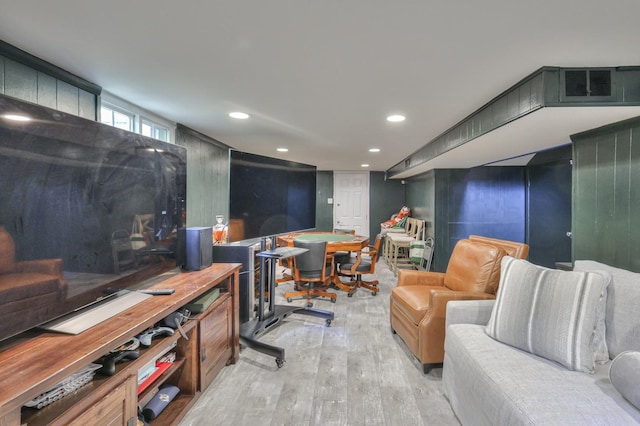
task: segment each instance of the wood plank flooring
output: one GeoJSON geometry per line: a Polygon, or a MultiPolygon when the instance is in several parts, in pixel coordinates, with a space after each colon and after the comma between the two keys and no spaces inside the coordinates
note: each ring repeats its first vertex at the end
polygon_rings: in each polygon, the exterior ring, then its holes
{"type": "MultiPolygon", "coordinates": [[[[397,280],[381,260],[376,267],[376,279],[380,280],[380,293],[376,296],[361,288],[350,298],[343,292],[337,289],[338,298],[335,304],[323,299],[314,299],[314,308],[335,311],[335,319],[329,328],[322,319],[292,314],[278,326],[262,336],[260,340],[285,348],[286,362],[282,368],[277,368],[274,358],[246,348],[241,351],[240,360],[237,364],[225,367],[179,425],[248,425],[460,425],[442,392],[441,369],[435,369],[426,375],[422,373],[420,365],[397,335],[392,334],[389,322],[389,295],[397,280]]],[[[276,304],[287,304],[281,294],[293,288],[293,282],[280,284],[276,289],[276,304]]],[[[293,304],[304,305],[303,300],[293,300],[293,304]]]]}

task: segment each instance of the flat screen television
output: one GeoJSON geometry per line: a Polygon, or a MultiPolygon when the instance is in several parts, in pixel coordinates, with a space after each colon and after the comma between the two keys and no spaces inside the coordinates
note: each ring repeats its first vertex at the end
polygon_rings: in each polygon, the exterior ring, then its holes
{"type": "Polygon", "coordinates": [[[6,339],[104,297],[106,293],[135,286],[146,280],[153,279],[175,268],[174,246],[177,229],[182,226],[186,195],[186,149],[65,113],[0,95],[0,340],[6,339]]]}
{"type": "Polygon", "coordinates": [[[316,166],[232,150],[230,166],[230,212],[229,231],[230,241],[256,238],[315,228],[316,214],[316,166]]]}

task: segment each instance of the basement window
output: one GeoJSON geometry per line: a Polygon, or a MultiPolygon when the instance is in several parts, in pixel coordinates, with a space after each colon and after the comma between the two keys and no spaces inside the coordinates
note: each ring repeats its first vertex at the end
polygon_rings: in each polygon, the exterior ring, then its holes
{"type": "Polygon", "coordinates": [[[162,117],[156,115],[149,111],[143,109],[134,104],[113,95],[107,92],[103,92],[100,100],[101,104],[100,111],[100,122],[112,126],[166,142],[171,143],[174,136],[174,124],[162,117]]]}
{"type": "Polygon", "coordinates": [[[101,106],[100,115],[100,122],[123,130],[134,131],[135,115],[132,113],[125,110],[103,102],[101,106]]]}
{"type": "Polygon", "coordinates": [[[166,142],[170,142],[170,130],[163,126],[150,120],[142,118],[141,121],[140,133],[145,136],[151,137],[166,142]]]}

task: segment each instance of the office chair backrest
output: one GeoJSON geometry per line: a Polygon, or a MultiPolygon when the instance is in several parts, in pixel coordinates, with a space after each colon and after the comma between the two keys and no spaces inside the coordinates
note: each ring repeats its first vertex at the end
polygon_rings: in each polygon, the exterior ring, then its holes
{"type": "Polygon", "coordinates": [[[295,267],[302,275],[309,276],[320,276],[326,264],[326,241],[305,241],[294,239],[294,247],[305,248],[309,250],[309,251],[295,257],[295,267]]]}

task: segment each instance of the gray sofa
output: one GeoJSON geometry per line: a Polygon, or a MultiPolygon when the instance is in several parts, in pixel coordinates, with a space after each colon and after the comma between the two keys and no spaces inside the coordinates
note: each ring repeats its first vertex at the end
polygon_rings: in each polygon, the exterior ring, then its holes
{"type": "MultiPolygon", "coordinates": [[[[605,338],[607,347],[599,362],[593,362],[594,372],[575,371],[557,362],[501,342],[490,336],[491,321],[495,321],[494,309],[500,302],[500,293],[497,301],[452,301],[447,305],[446,324],[445,355],[442,374],[444,391],[456,415],[463,425],[617,425],[640,424],[639,398],[640,390],[640,275],[592,261],[576,261],[574,271],[604,271],[610,278],[603,291],[607,301],[602,301],[605,329],[601,331],[605,338]],[[631,356],[636,365],[623,372],[621,359],[631,356]],[[615,375],[613,365],[618,369],[615,375]]],[[[594,332],[603,326],[601,318],[594,332]]]]}

